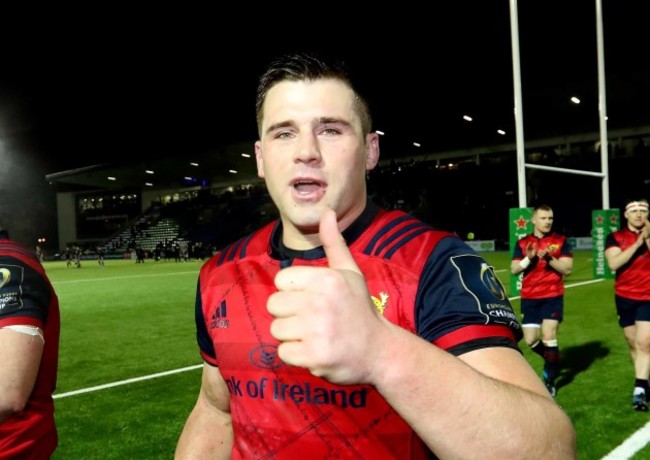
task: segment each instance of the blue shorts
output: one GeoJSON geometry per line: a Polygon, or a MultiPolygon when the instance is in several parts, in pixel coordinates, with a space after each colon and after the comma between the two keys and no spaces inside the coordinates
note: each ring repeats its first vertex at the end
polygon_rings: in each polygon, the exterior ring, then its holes
{"type": "Polygon", "coordinates": [[[634,325],[636,321],[650,321],[650,301],[638,300],[629,299],[616,295],[615,300],[617,312],[619,319],[619,324],[621,327],[625,327],[634,325]]]}
{"type": "Polygon", "coordinates": [[[561,323],[563,319],[563,296],[556,296],[556,297],[537,299],[521,299],[521,309],[523,316],[522,325],[531,324],[541,324],[544,319],[556,320],[561,323]]]}

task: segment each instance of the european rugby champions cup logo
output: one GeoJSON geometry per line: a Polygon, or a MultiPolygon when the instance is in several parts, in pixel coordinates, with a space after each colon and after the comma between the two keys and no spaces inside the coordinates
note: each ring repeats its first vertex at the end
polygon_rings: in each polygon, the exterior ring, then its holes
{"type": "Polygon", "coordinates": [[[8,269],[4,268],[0,268],[0,289],[1,289],[6,285],[8,284],[11,278],[11,273],[8,269]]]}
{"type": "Polygon", "coordinates": [[[480,278],[485,287],[494,295],[497,299],[502,301],[506,299],[505,289],[493,270],[493,268],[486,263],[482,263],[480,270],[480,278]]]}
{"type": "Polygon", "coordinates": [[[7,308],[20,308],[22,305],[20,284],[22,281],[22,268],[16,266],[6,265],[0,268],[0,310],[7,308]]]}

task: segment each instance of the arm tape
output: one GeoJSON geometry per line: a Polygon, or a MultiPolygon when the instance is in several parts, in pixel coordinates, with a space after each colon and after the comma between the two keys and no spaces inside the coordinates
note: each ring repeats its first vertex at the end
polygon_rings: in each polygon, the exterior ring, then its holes
{"type": "Polygon", "coordinates": [[[520,267],[525,270],[529,265],[530,265],[531,261],[526,255],[519,263],[520,267]]]}
{"type": "Polygon", "coordinates": [[[21,333],[32,336],[36,336],[40,337],[44,344],[44,340],[43,331],[39,328],[34,326],[18,325],[10,325],[3,328],[10,329],[15,331],[21,333]]]}

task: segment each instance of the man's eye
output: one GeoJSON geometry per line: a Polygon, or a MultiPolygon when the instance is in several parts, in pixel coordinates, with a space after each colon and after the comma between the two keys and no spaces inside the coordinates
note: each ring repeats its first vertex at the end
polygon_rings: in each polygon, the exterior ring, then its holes
{"type": "Polygon", "coordinates": [[[327,134],[338,134],[339,132],[339,130],[332,128],[325,128],[322,132],[322,133],[327,134]]]}

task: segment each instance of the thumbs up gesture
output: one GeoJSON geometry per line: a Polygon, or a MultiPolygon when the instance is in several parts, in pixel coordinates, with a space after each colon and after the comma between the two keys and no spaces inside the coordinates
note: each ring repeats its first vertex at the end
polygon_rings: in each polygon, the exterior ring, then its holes
{"type": "Polygon", "coordinates": [[[335,211],[328,209],[321,216],[319,233],[328,261],[328,267],[294,266],[280,271],[274,279],[278,291],[270,296],[267,303],[267,311],[276,318],[271,322],[270,333],[281,342],[278,349],[279,356],[285,363],[306,368],[314,375],[338,384],[371,383],[374,360],[381,351],[381,338],[390,323],[379,314],[373,304],[363,275],[354,260],[338,228],[335,211]]]}

